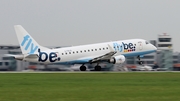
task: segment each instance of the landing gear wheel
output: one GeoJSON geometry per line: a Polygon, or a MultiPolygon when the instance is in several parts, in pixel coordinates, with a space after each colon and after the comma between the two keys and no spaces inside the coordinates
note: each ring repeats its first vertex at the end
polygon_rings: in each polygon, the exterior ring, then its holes
{"type": "Polygon", "coordinates": [[[140,56],[137,57],[139,61],[138,64],[141,65],[144,63],[141,61],[140,60],[140,56]]]}
{"type": "Polygon", "coordinates": [[[82,71],[86,71],[86,66],[82,65],[84,66],[80,66],[80,70],[82,71]]]}
{"type": "Polygon", "coordinates": [[[101,66],[95,66],[95,71],[101,71],[101,66]]]}

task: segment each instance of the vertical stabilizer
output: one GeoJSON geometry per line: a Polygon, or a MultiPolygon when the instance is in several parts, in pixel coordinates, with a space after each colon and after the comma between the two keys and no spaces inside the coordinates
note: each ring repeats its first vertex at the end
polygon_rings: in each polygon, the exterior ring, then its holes
{"type": "Polygon", "coordinates": [[[43,47],[38,44],[28,33],[21,25],[16,25],[14,26],[15,30],[18,40],[21,50],[23,54],[33,54],[39,51],[38,50],[39,48],[41,51],[46,50],[48,50],[48,48],[43,47]]]}

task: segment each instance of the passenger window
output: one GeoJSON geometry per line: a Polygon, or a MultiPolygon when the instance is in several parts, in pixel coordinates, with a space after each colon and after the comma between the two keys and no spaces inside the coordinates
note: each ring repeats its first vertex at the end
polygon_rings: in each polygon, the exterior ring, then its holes
{"type": "Polygon", "coordinates": [[[64,55],[64,53],[61,54],[64,55]]]}
{"type": "Polygon", "coordinates": [[[105,48],[108,49],[108,47],[105,48]]]}
{"type": "Polygon", "coordinates": [[[90,50],[87,51],[90,52],[90,50]]]}
{"type": "Polygon", "coordinates": [[[86,50],[83,51],[86,52],[86,50]]]}
{"type": "Polygon", "coordinates": [[[93,51],[93,49],[90,50],[93,51]]]}

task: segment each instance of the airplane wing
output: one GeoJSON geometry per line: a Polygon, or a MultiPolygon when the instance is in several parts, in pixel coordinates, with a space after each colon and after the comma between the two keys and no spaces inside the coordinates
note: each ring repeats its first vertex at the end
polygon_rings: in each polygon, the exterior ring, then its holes
{"type": "Polygon", "coordinates": [[[92,63],[95,62],[102,60],[110,59],[113,55],[117,53],[117,51],[114,51],[110,45],[108,43],[108,46],[110,50],[111,51],[105,54],[94,58],[89,61],[90,62],[92,63]]]}
{"type": "Polygon", "coordinates": [[[116,55],[116,51],[112,52],[107,53],[104,55],[94,58],[90,60],[91,63],[96,62],[102,60],[110,59],[115,53],[116,55]]]}

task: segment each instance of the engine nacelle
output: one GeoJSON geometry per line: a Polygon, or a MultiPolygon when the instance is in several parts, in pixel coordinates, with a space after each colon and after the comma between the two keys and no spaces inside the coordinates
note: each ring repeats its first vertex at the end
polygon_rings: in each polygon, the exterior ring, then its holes
{"type": "Polygon", "coordinates": [[[111,58],[109,62],[115,64],[121,64],[125,62],[125,57],[122,55],[117,55],[119,56],[115,56],[111,58]]]}

